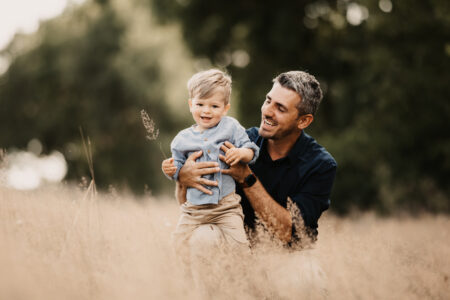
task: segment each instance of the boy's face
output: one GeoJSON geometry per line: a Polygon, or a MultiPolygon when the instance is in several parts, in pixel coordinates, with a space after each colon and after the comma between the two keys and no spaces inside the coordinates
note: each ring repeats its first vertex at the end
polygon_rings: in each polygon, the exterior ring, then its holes
{"type": "Polygon", "coordinates": [[[194,97],[193,99],[189,99],[189,104],[190,110],[197,125],[199,130],[204,130],[215,126],[219,123],[221,119],[227,112],[230,107],[230,104],[225,104],[225,100],[222,91],[215,91],[213,95],[208,98],[202,98],[194,97]]]}

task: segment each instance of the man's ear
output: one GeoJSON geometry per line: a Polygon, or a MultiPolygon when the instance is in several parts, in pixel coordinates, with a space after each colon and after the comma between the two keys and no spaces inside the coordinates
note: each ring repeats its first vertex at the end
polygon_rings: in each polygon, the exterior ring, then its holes
{"type": "Polygon", "coordinates": [[[304,130],[306,128],[313,122],[314,118],[315,117],[311,114],[307,114],[299,117],[298,122],[298,127],[300,130],[304,130]]]}
{"type": "Polygon", "coordinates": [[[227,104],[226,104],[223,112],[223,116],[224,114],[225,116],[230,108],[230,103],[229,103],[227,104]]]}

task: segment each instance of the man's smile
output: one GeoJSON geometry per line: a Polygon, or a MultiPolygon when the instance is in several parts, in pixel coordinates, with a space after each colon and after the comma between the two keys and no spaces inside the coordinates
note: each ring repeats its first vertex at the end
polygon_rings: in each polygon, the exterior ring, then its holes
{"type": "Polygon", "coordinates": [[[263,122],[264,124],[269,126],[272,127],[276,126],[277,125],[276,122],[275,122],[272,120],[268,120],[267,118],[263,118],[263,122]]]}

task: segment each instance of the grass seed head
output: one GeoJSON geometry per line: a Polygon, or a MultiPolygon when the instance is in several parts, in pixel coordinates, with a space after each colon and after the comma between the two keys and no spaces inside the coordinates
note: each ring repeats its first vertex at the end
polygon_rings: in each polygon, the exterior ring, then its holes
{"type": "Polygon", "coordinates": [[[147,112],[143,109],[142,111],[141,109],[141,118],[144,126],[148,134],[146,136],[147,139],[151,140],[155,140],[158,138],[159,134],[159,129],[157,129],[155,123],[149,116],[147,112]]]}

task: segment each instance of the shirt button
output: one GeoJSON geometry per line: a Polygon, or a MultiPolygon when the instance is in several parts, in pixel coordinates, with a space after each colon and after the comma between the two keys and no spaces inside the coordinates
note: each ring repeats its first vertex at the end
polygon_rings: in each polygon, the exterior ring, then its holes
{"type": "Polygon", "coordinates": [[[209,150],[206,152],[211,153],[211,151],[209,150]]]}

